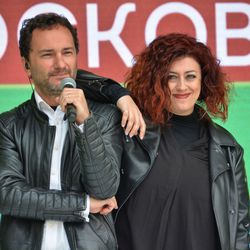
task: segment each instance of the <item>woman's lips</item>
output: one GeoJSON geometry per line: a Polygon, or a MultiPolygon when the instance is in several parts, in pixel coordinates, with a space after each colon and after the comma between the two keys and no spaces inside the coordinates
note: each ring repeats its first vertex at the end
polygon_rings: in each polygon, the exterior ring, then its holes
{"type": "Polygon", "coordinates": [[[190,95],[190,93],[185,93],[187,94],[173,94],[173,96],[177,99],[185,99],[189,97],[190,95]]]}

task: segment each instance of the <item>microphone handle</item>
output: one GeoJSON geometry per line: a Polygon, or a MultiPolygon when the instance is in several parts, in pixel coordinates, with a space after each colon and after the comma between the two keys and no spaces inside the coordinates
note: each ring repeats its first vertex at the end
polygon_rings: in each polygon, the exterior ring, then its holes
{"type": "Polygon", "coordinates": [[[67,118],[70,123],[74,123],[76,119],[76,109],[74,105],[72,104],[68,104],[67,107],[67,118]]]}

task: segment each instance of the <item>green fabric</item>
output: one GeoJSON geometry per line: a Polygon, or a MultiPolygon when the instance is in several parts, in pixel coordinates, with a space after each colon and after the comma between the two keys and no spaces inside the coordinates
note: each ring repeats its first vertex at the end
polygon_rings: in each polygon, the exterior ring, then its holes
{"type": "MultiPolygon", "coordinates": [[[[244,149],[244,156],[248,178],[249,182],[247,183],[250,191],[250,133],[249,129],[250,119],[250,109],[249,105],[250,101],[250,83],[243,83],[234,83],[234,89],[231,94],[229,109],[229,117],[226,123],[222,123],[221,121],[217,120],[216,121],[231,132],[244,149]]],[[[9,85],[5,84],[0,84],[0,113],[8,110],[16,106],[22,102],[30,98],[32,93],[32,89],[30,85],[22,84],[9,85]]]]}

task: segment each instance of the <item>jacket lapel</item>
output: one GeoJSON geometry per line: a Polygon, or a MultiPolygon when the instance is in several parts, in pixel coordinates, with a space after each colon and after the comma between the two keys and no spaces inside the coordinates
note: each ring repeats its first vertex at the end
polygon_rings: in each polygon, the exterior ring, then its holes
{"type": "Polygon", "coordinates": [[[219,175],[231,168],[227,160],[226,154],[226,148],[229,147],[235,147],[236,141],[232,139],[232,138],[226,130],[222,127],[215,123],[211,122],[209,126],[210,139],[209,148],[210,167],[212,182],[213,180],[214,182],[218,175],[219,175]]]}

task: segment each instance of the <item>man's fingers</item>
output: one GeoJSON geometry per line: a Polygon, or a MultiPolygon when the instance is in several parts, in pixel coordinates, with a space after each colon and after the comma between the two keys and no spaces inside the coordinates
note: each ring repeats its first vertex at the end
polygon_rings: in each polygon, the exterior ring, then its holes
{"type": "Polygon", "coordinates": [[[100,212],[100,214],[105,215],[110,214],[108,213],[112,212],[113,208],[111,209],[110,207],[107,207],[103,208],[100,212]]]}
{"type": "Polygon", "coordinates": [[[112,212],[113,209],[117,209],[118,207],[117,202],[115,198],[116,197],[112,197],[112,198],[105,200],[105,204],[102,208],[100,212],[100,214],[105,215],[106,215],[111,212],[112,212]]]}

